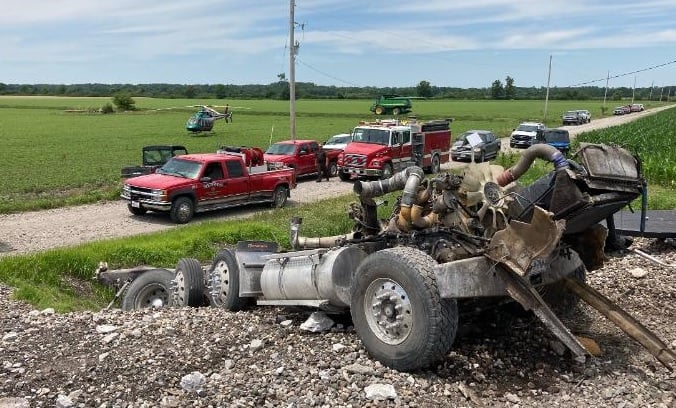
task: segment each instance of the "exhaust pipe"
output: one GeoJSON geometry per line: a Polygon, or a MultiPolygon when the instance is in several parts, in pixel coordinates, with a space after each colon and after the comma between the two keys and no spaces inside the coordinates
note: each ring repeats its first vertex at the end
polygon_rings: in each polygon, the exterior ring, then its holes
{"type": "Polygon", "coordinates": [[[536,158],[540,158],[553,163],[556,171],[569,168],[568,162],[564,155],[556,148],[547,144],[537,144],[529,147],[521,156],[518,162],[512,167],[506,170],[496,178],[498,183],[502,188],[510,183],[519,179],[530,167],[536,158]]]}
{"type": "Polygon", "coordinates": [[[331,248],[336,246],[343,241],[353,239],[356,234],[354,233],[325,237],[306,237],[300,236],[300,227],[302,223],[302,217],[294,217],[291,219],[290,232],[290,242],[291,246],[294,250],[324,248],[331,248]]]}

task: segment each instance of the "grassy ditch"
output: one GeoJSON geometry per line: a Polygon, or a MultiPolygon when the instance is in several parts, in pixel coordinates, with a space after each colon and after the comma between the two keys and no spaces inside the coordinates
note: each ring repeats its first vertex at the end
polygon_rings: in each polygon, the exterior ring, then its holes
{"type": "Polygon", "coordinates": [[[105,306],[115,294],[109,289],[92,282],[92,276],[100,261],[106,261],[110,269],[126,268],[141,265],[151,265],[159,267],[174,268],[180,258],[187,257],[199,259],[202,263],[209,263],[218,249],[232,245],[241,240],[272,240],[288,247],[289,221],[292,216],[304,217],[302,233],[308,236],[333,235],[349,232],[351,225],[346,214],[347,207],[350,201],[354,201],[355,196],[345,196],[307,205],[262,212],[255,215],[253,219],[203,223],[185,226],[168,231],[119,239],[107,240],[71,247],[55,249],[28,255],[7,256],[0,259],[0,281],[14,288],[16,297],[30,303],[39,309],[52,307],[61,312],[80,310],[97,310],[105,306]]]}

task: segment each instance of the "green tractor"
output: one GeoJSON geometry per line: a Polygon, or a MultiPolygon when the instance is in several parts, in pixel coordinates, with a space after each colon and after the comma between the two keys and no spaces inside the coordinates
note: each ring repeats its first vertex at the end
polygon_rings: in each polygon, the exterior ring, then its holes
{"type": "Polygon", "coordinates": [[[377,98],[369,110],[377,115],[391,114],[396,115],[408,113],[412,111],[412,104],[410,98],[396,95],[382,95],[377,98]]]}

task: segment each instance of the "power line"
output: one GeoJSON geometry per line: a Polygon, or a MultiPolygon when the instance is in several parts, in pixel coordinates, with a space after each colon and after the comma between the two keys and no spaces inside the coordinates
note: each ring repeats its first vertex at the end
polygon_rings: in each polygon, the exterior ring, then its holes
{"type": "Polygon", "coordinates": [[[356,87],[362,87],[359,85],[342,79],[329,74],[318,69],[308,64],[296,57],[296,62],[298,62],[308,68],[318,73],[327,77],[346,84],[356,87]]]}
{"type": "Polygon", "coordinates": [[[632,75],[640,72],[644,72],[676,63],[676,59],[668,62],[641,69],[630,72],[625,73],[612,76],[608,76],[607,78],[603,78],[595,80],[578,83],[568,87],[575,87],[594,83],[622,77],[632,75]]]}

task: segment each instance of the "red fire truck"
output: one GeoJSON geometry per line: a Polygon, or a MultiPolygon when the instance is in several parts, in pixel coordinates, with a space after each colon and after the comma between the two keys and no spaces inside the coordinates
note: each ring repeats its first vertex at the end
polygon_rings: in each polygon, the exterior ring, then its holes
{"type": "Polygon", "coordinates": [[[354,177],[387,179],[396,172],[413,165],[418,166],[431,173],[437,173],[440,169],[440,165],[450,160],[449,153],[451,141],[450,119],[417,122],[415,118],[410,118],[406,121],[396,120],[382,120],[374,122],[362,122],[352,131],[352,142],[348,144],[338,159],[339,175],[342,181],[346,181],[354,177]]]}

